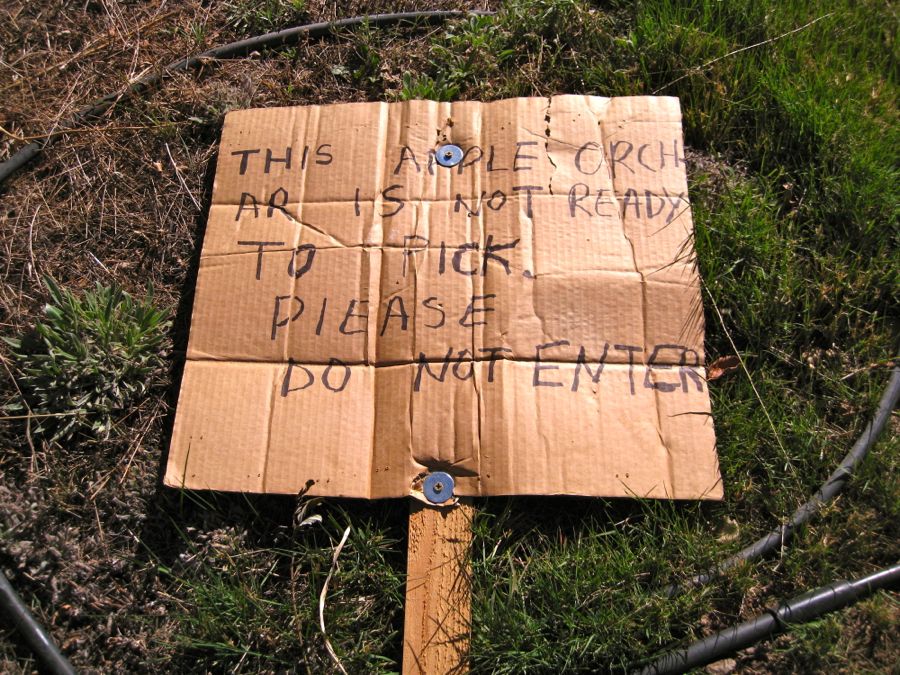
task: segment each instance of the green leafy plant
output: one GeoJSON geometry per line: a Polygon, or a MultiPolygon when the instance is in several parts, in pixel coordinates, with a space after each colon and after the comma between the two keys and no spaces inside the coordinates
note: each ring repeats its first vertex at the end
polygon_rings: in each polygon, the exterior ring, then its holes
{"type": "Polygon", "coordinates": [[[306,0],[236,0],[226,4],[229,21],[235,28],[250,33],[255,33],[275,30],[289,26],[300,21],[306,8],[306,0]]]}
{"type": "Polygon", "coordinates": [[[402,79],[403,84],[399,96],[399,100],[414,100],[421,99],[439,101],[451,101],[459,94],[459,87],[448,83],[442,79],[435,79],[427,75],[416,77],[408,73],[404,73],[402,79]]]}
{"type": "Polygon", "coordinates": [[[32,433],[51,440],[68,440],[79,434],[107,438],[114,426],[114,416],[145,394],[151,385],[153,375],[163,364],[162,352],[169,324],[166,313],[154,308],[151,294],[138,302],[118,286],[98,286],[79,297],[46,278],[50,301],[44,308],[46,321],[37,323],[33,332],[20,339],[5,339],[10,346],[20,372],[18,386],[25,399],[9,406],[17,410],[28,411],[33,424],[32,433]]]}
{"type": "MultiPolygon", "coordinates": [[[[578,0],[511,0],[502,4],[495,16],[470,16],[449,25],[430,39],[428,73],[432,81],[441,85],[439,92],[448,91],[447,100],[458,97],[479,99],[542,94],[548,91],[568,91],[584,87],[587,81],[602,81],[617,94],[630,93],[625,72],[629,60],[619,52],[630,54],[633,49],[628,41],[618,36],[617,18],[609,13],[596,10],[578,0]]],[[[405,81],[398,98],[434,98],[430,92],[413,90],[405,81]]]]}
{"type": "Polygon", "coordinates": [[[365,20],[358,30],[353,33],[354,52],[351,65],[353,79],[363,88],[376,90],[380,85],[382,78],[382,59],[379,47],[377,30],[373,30],[369,22],[365,20]]]}
{"type": "Polygon", "coordinates": [[[445,87],[453,90],[451,98],[468,86],[476,86],[479,81],[495,74],[500,66],[514,56],[516,49],[509,48],[498,28],[495,18],[491,16],[473,16],[448,27],[439,38],[435,38],[431,46],[432,66],[437,72],[436,80],[443,82],[445,87]]]}

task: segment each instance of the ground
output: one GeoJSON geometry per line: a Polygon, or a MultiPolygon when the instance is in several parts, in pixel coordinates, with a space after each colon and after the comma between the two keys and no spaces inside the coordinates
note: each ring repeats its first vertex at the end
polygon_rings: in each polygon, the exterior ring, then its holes
{"type": "MultiPolygon", "coordinates": [[[[896,418],[844,493],[776,556],[735,570],[706,588],[667,601],[659,589],[704,570],[781,522],[828,476],[870,417],[897,350],[898,223],[897,18],[892,7],[873,2],[583,3],[572,0],[524,0],[506,3],[407,3],[235,0],[223,3],[109,0],[8,2],[0,9],[0,161],[34,138],[56,141],[0,189],[0,336],[17,337],[30,332],[48,299],[45,274],[73,292],[115,282],[138,298],[153,289],[155,304],[173,315],[160,368],[151,376],[149,393],[120,412],[111,435],[50,442],[12,411],[0,418],[0,566],[79,670],[103,672],[334,671],[318,626],[318,597],[340,534],[351,525],[324,611],[331,642],[348,672],[389,672],[399,668],[407,505],[401,501],[365,502],[180,492],[159,483],[184,355],[197,262],[223,115],[235,108],[409,98],[493,98],[560,93],[677,95],[682,101],[710,362],[738,353],[746,365],[710,383],[726,497],[720,504],[543,498],[482,499],[475,523],[472,667],[481,672],[607,671],[635,665],[815,586],[868,573],[900,559],[900,490],[896,418]],[[71,126],[67,120],[81,107],[180,57],[268,29],[400,8],[500,9],[498,17],[460,20],[441,27],[361,28],[223,62],[210,61],[138,96],[123,95],[101,118],[71,126]]],[[[833,614],[711,666],[710,672],[896,672],[900,611],[896,593],[880,593],[844,612],[833,614]]],[[[0,623],[0,672],[30,672],[38,666],[12,629],[0,623]]],[[[31,396],[20,388],[23,364],[1,346],[0,404],[9,408],[31,396]]]]}

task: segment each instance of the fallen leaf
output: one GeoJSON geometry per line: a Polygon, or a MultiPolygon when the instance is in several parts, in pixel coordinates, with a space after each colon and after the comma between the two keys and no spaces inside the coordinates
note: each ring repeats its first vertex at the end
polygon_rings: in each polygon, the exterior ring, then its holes
{"type": "Polygon", "coordinates": [[[710,664],[706,667],[705,672],[711,675],[727,675],[734,672],[737,668],[737,663],[735,659],[731,658],[727,658],[710,664]]]}
{"type": "Polygon", "coordinates": [[[733,518],[725,517],[717,532],[717,541],[724,543],[732,542],[738,539],[740,534],[739,525],[733,518]]]}
{"type": "Polygon", "coordinates": [[[740,362],[739,357],[735,355],[731,355],[718,358],[708,367],[707,381],[713,381],[739,368],[740,362]]]}

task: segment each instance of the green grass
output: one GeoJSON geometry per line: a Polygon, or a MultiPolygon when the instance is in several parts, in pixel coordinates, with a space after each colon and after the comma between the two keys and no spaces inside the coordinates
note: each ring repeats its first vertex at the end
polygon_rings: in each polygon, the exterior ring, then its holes
{"type": "Polygon", "coordinates": [[[688,634],[709,596],[703,592],[667,600],[660,591],[687,560],[702,566],[710,564],[708,546],[698,545],[707,529],[698,508],[685,509],[665,503],[634,504],[571,500],[557,505],[546,499],[503,500],[502,506],[489,505],[480,515],[476,529],[474,609],[477,629],[473,646],[478,671],[516,673],[538,670],[542,672],[571,672],[582,668],[623,668],[633,661],[635,646],[650,652],[688,634]]]}
{"type": "Polygon", "coordinates": [[[406,554],[399,542],[400,530],[385,529],[386,507],[359,508],[360,504],[317,503],[312,510],[320,517],[302,525],[295,517],[293,527],[285,527],[286,499],[265,497],[265,506],[257,498],[228,495],[184,493],[189,498],[168,504],[170,546],[180,552],[173,558],[159,545],[148,548],[149,564],[155,566],[176,600],[174,617],[179,628],[166,646],[180,670],[225,671],[239,666],[245,672],[258,672],[268,668],[283,671],[302,664],[304,672],[323,672],[334,666],[325,649],[319,624],[318,607],[320,593],[332,564],[332,550],[348,525],[352,528],[326,599],[324,615],[328,634],[344,666],[351,672],[379,672],[398,658],[399,632],[402,621],[403,578],[400,572],[406,554]],[[184,525],[198,516],[206,521],[204,528],[184,525]],[[234,526],[233,518],[239,513],[243,527],[234,526]]]}

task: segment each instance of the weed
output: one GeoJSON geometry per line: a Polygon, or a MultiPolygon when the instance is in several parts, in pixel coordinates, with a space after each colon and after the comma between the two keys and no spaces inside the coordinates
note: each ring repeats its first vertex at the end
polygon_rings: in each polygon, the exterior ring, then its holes
{"type": "Polygon", "coordinates": [[[273,31],[298,23],[301,19],[306,8],[306,0],[235,0],[228,4],[228,13],[229,23],[239,30],[251,34],[273,31]]]}
{"type": "Polygon", "coordinates": [[[196,50],[201,51],[205,48],[207,37],[208,37],[206,24],[201,21],[191,21],[183,26],[179,25],[172,28],[171,33],[173,38],[187,38],[192,46],[196,50]]]}
{"type": "Polygon", "coordinates": [[[458,92],[467,87],[476,86],[478,82],[491,78],[500,66],[513,55],[514,51],[506,48],[498,31],[494,17],[488,16],[475,16],[459,22],[445,31],[442,37],[434,41],[431,48],[432,64],[438,73],[437,78],[447,93],[453,91],[458,92]]]}
{"type": "Polygon", "coordinates": [[[361,88],[368,90],[376,89],[381,82],[381,56],[376,33],[366,20],[353,34],[354,58],[353,78],[361,88]]]}
{"type": "Polygon", "coordinates": [[[435,79],[428,75],[424,75],[417,77],[409,73],[404,73],[402,79],[403,84],[398,96],[399,100],[416,100],[421,99],[439,101],[449,101],[455,99],[459,92],[459,86],[450,84],[442,79],[435,79]]]}
{"type": "Polygon", "coordinates": [[[203,49],[206,43],[207,36],[206,25],[200,22],[191,22],[187,28],[186,32],[196,46],[197,49],[203,49]]]}
{"type": "Polygon", "coordinates": [[[169,325],[165,313],[153,307],[152,294],[138,302],[118,286],[99,286],[79,298],[47,277],[45,281],[51,301],[44,306],[45,321],[36,323],[33,333],[21,339],[7,339],[20,372],[18,384],[26,400],[11,404],[14,410],[28,413],[29,421],[34,421],[33,433],[57,441],[68,441],[80,433],[107,438],[115,425],[115,416],[149,391],[153,376],[163,364],[162,350],[169,325]]]}

